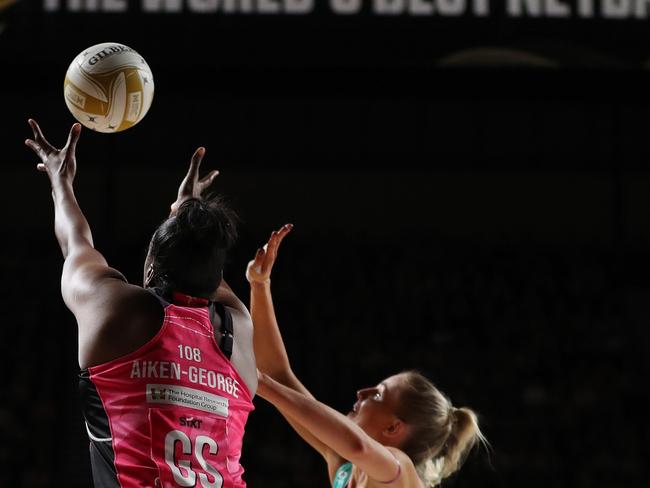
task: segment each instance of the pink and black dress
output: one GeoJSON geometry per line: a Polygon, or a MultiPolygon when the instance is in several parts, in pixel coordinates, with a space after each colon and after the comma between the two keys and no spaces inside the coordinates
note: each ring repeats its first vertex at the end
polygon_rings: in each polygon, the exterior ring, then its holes
{"type": "Polygon", "coordinates": [[[245,488],[240,460],[245,425],[249,414],[253,409],[251,394],[230,361],[233,342],[232,316],[221,304],[174,293],[171,304],[157,295],[164,307],[165,312],[163,324],[156,336],[133,353],[104,364],[84,369],[80,374],[80,386],[85,420],[90,441],[90,454],[95,488],[166,488],[187,487],[210,488],[245,488]],[[219,322],[222,339],[217,343],[213,324],[219,322]]]}

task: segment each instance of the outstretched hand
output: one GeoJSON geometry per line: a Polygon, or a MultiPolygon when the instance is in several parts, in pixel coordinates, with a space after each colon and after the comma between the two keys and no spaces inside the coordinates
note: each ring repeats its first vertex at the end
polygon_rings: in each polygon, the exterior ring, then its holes
{"type": "Polygon", "coordinates": [[[199,170],[205,151],[205,147],[199,147],[194,153],[191,159],[188,172],[179,186],[177,198],[175,202],[171,205],[171,214],[174,215],[182,203],[191,198],[200,198],[203,194],[212,184],[219,172],[218,170],[213,170],[204,177],[199,180],[199,170]]]}
{"type": "Polygon", "coordinates": [[[280,245],[285,236],[292,230],[293,224],[287,224],[277,231],[273,231],[267,243],[263,248],[258,249],[254,259],[248,263],[246,274],[247,280],[251,283],[266,283],[270,282],[270,277],[273,266],[277,256],[277,252],[280,245]]]}
{"type": "Polygon", "coordinates": [[[29,139],[25,140],[25,145],[31,148],[42,161],[37,166],[38,170],[47,173],[52,183],[68,182],[71,183],[74,179],[76,172],[76,145],[79,139],[81,131],[81,126],[78,122],[72,125],[66,144],[63,148],[58,149],[51,145],[45,138],[37,122],[30,118],[28,122],[34,134],[34,139],[29,139]]]}

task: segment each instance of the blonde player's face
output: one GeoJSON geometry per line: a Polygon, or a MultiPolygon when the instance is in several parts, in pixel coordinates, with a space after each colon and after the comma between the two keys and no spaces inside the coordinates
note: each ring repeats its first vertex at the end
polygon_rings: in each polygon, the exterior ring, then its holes
{"type": "Polygon", "coordinates": [[[400,391],[404,378],[402,375],[395,375],[385,379],[376,386],[362,389],[357,392],[357,400],[348,416],[364,430],[369,435],[375,439],[379,439],[379,434],[396,419],[396,413],[400,395],[400,391]]]}

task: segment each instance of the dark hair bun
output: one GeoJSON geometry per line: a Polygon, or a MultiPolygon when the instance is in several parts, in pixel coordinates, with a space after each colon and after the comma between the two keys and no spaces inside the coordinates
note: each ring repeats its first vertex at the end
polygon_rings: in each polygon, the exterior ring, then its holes
{"type": "Polygon", "coordinates": [[[150,254],[153,259],[155,279],[153,285],[167,291],[178,291],[197,296],[209,296],[219,285],[221,278],[227,250],[233,246],[237,238],[236,227],[236,215],[224,202],[221,198],[213,198],[208,200],[190,199],[180,205],[175,216],[162,223],[153,235],[150,245],[150,254]]]}
{"type": "Polygon", "coordinates": [[[233,246],[237,238],[236,227],[236,217],[233,211],[225,205],[222,199],[217,198],[209,200],[189,199],[181,204],[175,217],[179,232],[193,238],[198,246],[223,249],[228,250],[233,246]]]}

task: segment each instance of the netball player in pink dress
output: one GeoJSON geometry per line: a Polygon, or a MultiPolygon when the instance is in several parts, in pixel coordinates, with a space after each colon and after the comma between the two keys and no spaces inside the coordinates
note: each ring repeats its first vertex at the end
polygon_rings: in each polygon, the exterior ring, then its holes
{"type": "Polygon", "coordinates": [[[212,184],[216,171],[199,180],[199,167],[205,149],[196,150],[169,217],[152,236],[146,261],[144,287],[129,284],[121,273],[108,265],[103,255],[94,248],[91,230],[75,198],[73,183],[76,170],[75,149],[82,128],[78,123],[72,126],[66,145],[60,150],[48,143],[35,121],[29,121],[35,137],[25,143],[42,159],[37,168],[50,177],[55,213],[55,231],[64,259],[61,283],[63,299],[78,322],[80,386],[90,446],[94,485],[98,488],[151,488],[164,487],[245,488],[240,458],[245,425],[258,381],[252,344],[252,324],[248,311],[221,279],[225,254],[236,238],[233,214],[220,200],[202,200],[202,192],[212,184]]]}
{"type": "Polygon", "coordinates": [[[272,300],[270,276],[280,243],[293,227],[287,225],[272,234],[268,242],[248,265],[247,275],[251,288],[251,310],[254,326],[254,345],[260,372],[258,394],[273,404],[284,416],[300,436],[324,457],[333,488],[412,488],[431,487],[459,469],[468,451],[479,441],[485,441],[478,427],[476,416],[469,408],[458,408],[427,379],[415,371],[407,371],[388,377],[375,386],[359,390],[352,410],[346,417],[314,398],[293,373],[276,319],[272,300]]]}

